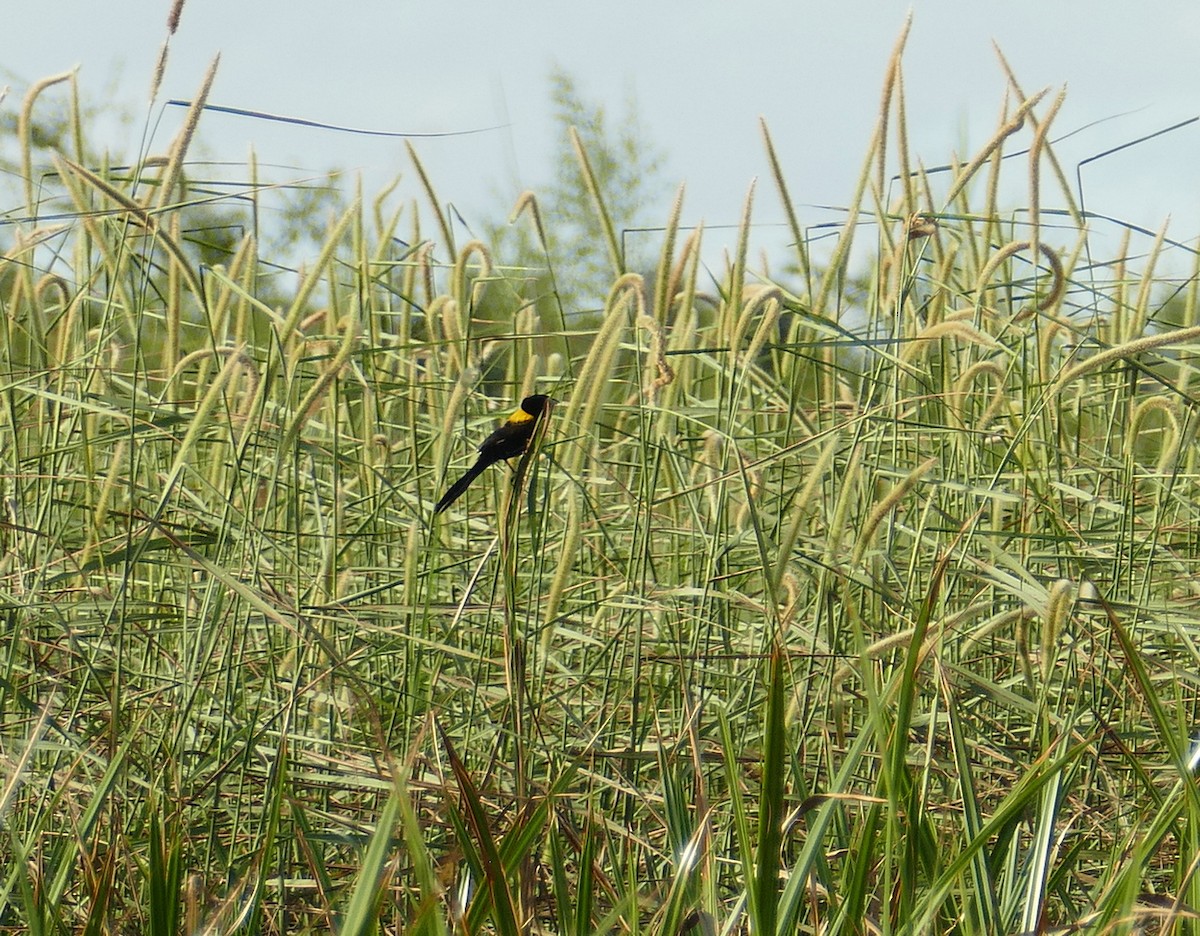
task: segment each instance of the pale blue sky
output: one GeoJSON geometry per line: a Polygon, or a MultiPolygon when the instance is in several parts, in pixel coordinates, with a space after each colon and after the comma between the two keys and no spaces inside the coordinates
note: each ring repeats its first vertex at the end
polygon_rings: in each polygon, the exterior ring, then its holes
{"type": "MultiPolygon", "coordinates": [[[[189,0],[173,43],[160,100],[192,97],[212,56],[223,56],[210,102],[351,126],[384,130],[441,131],[509,124],[505,129],[481,135],[417,142],[438,192],[473,220],[502,215],[520,190],[548,180],[553,142],[547,76],[553,62],[572,72],[586,97],[610,102],[617,113],[631,92],[653,143],[666,152],[666,188],[688,181],[686,222],[735,223],[750,179],[761,177],[757,220],[780,221],[758,130],[759,115],[768,119],[793,195],[801,204],[840,205],[849,199],[876,112],[884,66],[910,5],[869,0],[696,2],[610,1],[586,5],[540,0],[446,3],[369,1],[336,5],[305,0],[189,0]]],[[[1200,114],[1200,6],[1192,2],[1119,2],[913,0],[914,24],[904,60],[911,145],[928,166],[945,162],[952,150],[981,144],[995,128],[1006,83],[990,44],[998,41],[1027,91],[1069,84],[1067,102],[1055,123],[1056,137],[1100,120],[1058,147],[1068,171],[1088,156],[1200,114]]],[[[22,18],[9,18],[0,40],[0,80],[13,86],[2,107],[16,110],[26,82],[79,64],[81,87],[96,100],[110,95],[142,118],[169,5],[165,0],[123,0],[119,4],[41,0],[22,18]]],[[[1153,229],[1171,212],[1173,237],[1193,241],[1200,232],[1200,123],[1101,161],[1086,169],[1088,207],[1153,229]]],[[[369,191],[400,171],[411,178],[402,143],[210,114],[202,123],[202,141],[213,158],[243,162],[253,143],[261,160],[317,173],[332,166],[363,169],[369,191]]],[[[141,130],[109,131],[115,156],[128,160],[137,154],[141,130]]],[[[164,113],[151,150],[162,151],[182,115],[177,108],[164,113]]],[[[819,220],[820,211],[801,208],[802,222],[819,220]]],[[[665,220],[666,202],[646,220],[665,220]]]]}

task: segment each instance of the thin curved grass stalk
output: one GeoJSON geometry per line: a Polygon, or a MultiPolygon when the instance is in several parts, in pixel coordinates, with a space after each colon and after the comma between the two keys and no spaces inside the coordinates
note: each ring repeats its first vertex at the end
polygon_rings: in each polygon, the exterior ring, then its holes
{"type": "Polygon", "coordinates": [[[411,141],[406,140],[405,144],[407,152],[417,172],[418,178],[428,200],[441,233],[446,251],[452,256],[456,253],[452,231],[441,207],[427,173],[417,154],[416,150],[411,141]]]}
{"type": "MultiPolygon", "coordinates": [[[[909,329],[919,324],[916,316],[905,312],[911,290],[905,287],[910,284],[904,262],[910,244],[906,237],[892,238],[888,225],[881,224],[879,232],[880,258],[876,272],[874,291],[877,296],[876,307],[879,312],[899,323],[900,336],[906,338],[909,329]]],[[[882,203],[876,201],[875,209],[881,219],[885,213],[882,203]]]]}
{"type": "Polygon", "coordinates": [[[468,381],[472,385],[476,384],[478,377],[477,369],[471,366],[468,347],[466,341],[466,334],[469,324],[466,307],[460,305],[452,296],[440,296],[429,306],[428,317],[430,324],[440,323],[441,327],[440,339],[444,344],[447,360],[447,372],[460,374],[458,379],[468,381]]]}
{"type": "MultiPolygon", "coordinates": [[[[161,371],[168,375],[175,368],[180,357],[180,336],[183,313],[182,290],[180,280],[180,269],[177,263],[168,263],[164,316],[166,325],[166,338],[162,352],[161,371]]],[[[179,212],[172,212],[168,221],[170,238],[178,243],[181,235],[181,216],[179,212]]],[[[176,402],[176,397],[172,394],[174,384],[169,384],[168,389],[168,399],[172,402],[176,402]]],[[[214,328],[213,340],[214,344],[219,343],[219,329],[214,328]]]]}
{"type": "Polygon", "coordinates": [[[945,204],[949,205],[964,192],[966,187],[983,164],[989,160],[994,151],[998,150],[1007,138],[1020,130],[1024,125],[1027,114],[1047,93],[1048,89],[1044,89],[1032,97],[1024,100],[1013,115],[957,174],[944,199],[945,204]]]}
{"type": "Polygon", "coordinates": [[[403,581],[402,585],[403,607],[412,608],[420,607],[421,601],[420,562],[424,554],[423,532],[425,528],[419,523],[411,523],[409,527],[402,554],[403,581]]]}
{"type": "Polygon", "coordinates": [[[434,255],[436,245],[431,241],[425,241],[414,254],[426,304],[431,303],[437,294],[435,282],[435,271],[436,263],[434,255]]]}
{"type": "MultiPolygon", "coordinates": [[[[631,273],[619,278],[610,290],[603,322],[581,371],[562,421],[585,439],[590,439],[609,387],[612,363],[629,327],[631,317],[634,321],[644,315],[643,280],[640,275],[631,273]],[[627,309],[632,302],[635,314],[630,315],[627,309]]],[[[563,464],[569,476],[578,478],[585,457],[590,453],[590,447],[582,442],[572,448],[563,464]]]]}
{"type": "Polygon", "coordinates": [[[603,198],[600,186],[596,178],[582,141],[575,127],[571,127],[569,131],[571,142],[579,162],[584,183],[592,200],[603,234],[614,276],[621,277],[626,271],[618,237],[603,198]]]}
{"type": "Polygon", "coordinates": [[[1050,319],[1040,331],[1039,335],[1038,358],[1039,363],[1038,376],[1039,381],[1044,383],[1050,381],[1053,370],[1055,354],[1058,347],[1056,339],[1060,333],[1071,331],[1065,323],[1057,319],[1050,319]]]}
{"type": "Polygon", "coordinates": [[[731,358],[738,369],[746,367],[754,358],[765,342],[764,326],[768,329],[775,324],[783,297],[782,290],[776,286],[767,286],[754,290],[752,295],[744,299],[732,333],[728,338],[731,358]],[[751,322],[761,309],[763,314],[745,353],[741,352],[741,345],[751,322]]]}
{"type": "MultiPolygon", "coordinates": [[[[1073,223],[1080,228],[1085,227],[1085,220],[1078,206],[1073,188],[1069,183],[1053,148],[1047,148],[1046,155],[1054,172],[1059,188],[1059,192],[1065,201],[1073,223]]],[[[993,49],[998,58],[1012,88],[1021,99],[1027,98],[999,45],[993,40],[993,49]]],[[[1036,132],[1038,121],[1036,115],[1031,113],[1029,119],[1036,132]]]]}
{"type": "MultiPolygon", "coordinates": [[[[867,678],[860,670],[863,663],[879,660],[891,655],[896,649],[909,646],[914,635],[915,628],[909,627],[877,639],[862,648],[858,659],[846,660],[833,674],[831,680],[831,691],[841,695],[845,690],[845,684],[857,675],[867,678]]],[[[923,660],[936,640],[937,633],[927,638],[920,651],[919,655],[923,660]]]]}
{"type": "MultiPolygon", "coordinates": [[[[1075,271],[1081,254],[1087,245],[1086,232],[1082,232],[1066,262],[1053,250],[1047,251],[1042,244],[1038,250],[1047,259],[1052,275],[1050,291],[1035,303],[1020,310],[1012,318],[1013,323],[1021,322],[1035,315],[1041,316],[1045,324],[1039,336],[1039,355],[1046,356],[1052,346],[1046,340],[1046,334],[1052,335],[1063,329],[1076,331],[1078,327],[1060,316],[1061,307],[1069,282],[1068,270],[1075,271]]],[[[1044,368],[1041,372],[1043,380],[1048,378],[1049,371],[1044,368]]],[[[1043,364],[1049,359],[1045,357],[1043,364]]]]}
{"type": "Polygon", "coordinates": [[[1169,218],[1161,226],[1145,258],[1145,266],[1141,274],[1141,281],[1138,295],[1135,301],[1133,316],[1123,337],[1125,341],[1132,340],[1144,332],[1149,318],[1149,308],[1153,290],[1157,284],[1152,277],[1162,249],[1169,223],[1169,218]]]}
{"type": "Polygon", "coordinates": [[[95,502],[91,509],[90,537],[78,563],[81,568],[86,568],[100,546],[104,536],[104,528],[108,520],[110,507],[114,490],[118,489],[121,480],[128,476],[129,467],[126,459],[128,440],[122,437],[111,450],[109,466],[97,493],[95,502]]]}
{"type": "Polygon", "coordinates": [[[695,317],[694,301],[696,296],[696,256],[703,239],[704,226],[702,222],[695,226],[684,241],[678,257],[670,271],[666,296],[667,303],[662,320],[666,326],[681,326],[677,316],[680,310],[689,317],[687,321],[693,321],[695,317]]]}
{"type": "Polygon", "coordinates": [[[1096,323],[1096,333],[1101,340],[1109,344],[1119,344],[1127,331],[1126,324],[1129,313],[1128,297],[1129,285],[1127,275],[1127,268],[1132,231],[1126,226],[1122,232],[1122,237],[1116,253],[1116,259],[1113,265],[1112,284],[1108,293],[1108,297],[1112,310],[1110,315],[1096,323]]]}
{"type": "Polygon", "coordinates": [[[252,144],[248,156],[249,182],[247,194],[250,213],[250,230],[248,235],[261,243],[262,232],[260,224],[261,212],[261,197],[263,189],[260,177],[257,153],[252,144]]]}
{"type": "Polygon", "coordinates": [[[538,201],[534,193],[526,190],[519,197],[508,219],[508,224],[513,224],[522,214],[529,213],[541,252],[546,265],[546,269],[554,299],[554,307],[559,315],[557,325],[562,336],[562,351],[569,375],[573,370],[573,362],[566,333],[567,329],[566,320],[559,292],[556,270],[550,254],[550,243],[538,201]]]}
{"type": "Polygon", "coordinates": [[[521,389],[518,396],[522,399],[534,393],[538,378],[542,375],[543,362],[541,356],[536,354],[530,354],[525,364],[524,370],[519,383],[521,389]]]}
{"type": "MultiPolygon", "coordinates": [[[[944,251],[935,248],[935,252],[942,254],[937,261],[938,265],[936,283],[950,283],[956,271],[955,267],[959,260],[959,242],[953,241],[946,246],[944,251]]],[[[928,325],[936,325],[945,318],[944,308],[952,300],[948,289],[939,288],[932,298],[926,311],[926,321],[928,325]]],[[[935,244],[940,243],[939,239],[935,236],[933,240],[935,244]]]]}
{"type": "MultiPolygon", "coordinates": [[[[218,266],[207,269],[206,279],[210,279],[237,297],[244,306],[260,313],[269,321],[276,330],[282,327],[284,319],[278,312],[252,293],[250,289],[254,271],[254,262],[256,258],[256,246],[252,237],[244,240],[242,246],[228,268],[218,266]],[[244,282],[239,282],[231,276],[236,272],[242,276],[244,282]]],[[[234,340],[244,339],[244,325],[235,330],[234,340]]]]}
{"type": "Polygon", "coordinates": [[[663,241],[655,276],[655,286],[652,307],[652,316],[659,322],[664,323],[668,321],[668,310],[672,297],[672,277],[671,272],[674,267],[674,254],[679,222],[683,205],[685,186],[681,184],[673,201],[664,233],[663,241]]]}
{"type": "Polygon", "coordinates": [[[865,552],[869,547],[878,526],[887,515],[920,481],[939,461],[938,456],[931,456],[923,462],[890,490],[868,514],[855,545],[849,568],[857,569],[865,552]]]}
{"type": "Polygon", "coordinates": [[[26,234],[19,230],[15,233],[13,247],[3,255],[3,260],[9,262],[20,260],[40,246],[70,229],[70,224],[56,224],[40,225],[26,234]]]}
{"type": "Polygon", "coordinates": [[[721,493],[724,489],[723,482],[733,475],[724,473],[725,457],[725,439],[717,430],[709,429],[703,433],[701,450],[694,459],[689,478],[689,484],[696,488],[703,490],[706,498],[709,517],[714,518],[721,515],[721,493]]]}
{"type": "MultiPolygon", "coordinates": [[[[742,502],[736,505],[731,501],[728,506],[735,507],[731,527],[740,534],[754,533],[762,557],[761,568],[766,571],[771,566],[768,560],[765,538],[762,531],[756,504],[763,493],[762,476],[760,472],[747,466],[745,456],[738,450],[738,468],[740,473],[742,502]]],[[[778,631],[779,602],[774,593],[774,582],[768,577],[766,581],[769,599],[763,607],[769,617],[773,618],[772,629],[778,631]]]]}
{"type": "Polygon", "coordinates": [[[330,263],[347,229],[360,210],[360,205],[356,200],[346,211],[328,232],[321,251],[312,267],[302,281],[283,321],[278,327],[277,340],[281,346],[286,346],[291,339],[301,319],[308,312],[308,302],[330,263]]]}
{"type": "Polygon", "coordinates": [[[228,382],[233,385],[243,371],[249,376],[249,392],[242,395],[242,402],[235,412],[243,419],[243,433],[245,429],[245,423],[257,400],[262,380],[261,373],[256,363],[242,347],[222,347],[220,348],[201,348],[186,355],[176,366],[168,379],[168,385],[178,384],[182,376],[193,363],[210,358],[224,358],[227,366],[231,363],[236,364],[238,369],[230,378],[228,382]]]}
{"type": "Polygon", "coordinates": [[[704,229],[702,224],[696,227],[685,241],[678,263],[672,276],[671,307],[666,323],[672,325],[670,345],[672,349],[690,347],[694,344],[697,325],[697,280],[700,264],[700,250],[703,239],[704,229]]]}
{"type": "Polygon", "coordinates": [[[549,649],[547,645],[554,635],[549,627],[556,621],[566,590],[574,584],[571,575],[582,539],[582,497],[577,491],[571,490],[568,495],[567,516],[565,528],[559,550],[560,560],[553,574],[543,606],[542,621],[547,627],[543,639],[543,652],[549,649]]]}
{"type": "Polygon", "coordinates": [[[156,520],[160,517],[168,502],[175,492],[175,488],[184,471],[195,464],[195,449],[202,434],[208,426],[208,420],[223,400],[226,386],[242,366],[236,355],[230,355],[225,364],[212,380],[198,406],[189,419],[187,432],[180,443],[173,462],[164,479],[161,492],[151,516],[156,520]]]}
{"type": "MultiPolygon", "coordinates": [[[[1006,630],[1011,624],[1015,630],[1021,626],[1020,621],[1024,618],[1030,618],[1036,615],[1036,610],[1027,605],[1022,605],[992,616],[965,634],[963,645],[964,649],[970,650],[992,637],[996,632],[1006,630]]],[[[992,610],[990,606],[986,610],[992,610]]]]}
{"type": "Polygon", "coordinates": [[[878,144],[874,149],[876,164],[875,191],[880,194],[885,190],[887,173],[887,142],[891,111],[897,84],[900,78],[903,53],[912,25],[912,11],[909,9],[899,35],[893,46],[885,72],[878,110],[878,121],[877,126],[878,144]]]}
{"type": "Polygon", "coordinates": [[[1014,645],[1019,667],[1023,679],[1025,694],[1031,697],[1036,697],[1038,689],[1034,674],[1033,655],[1029,639],[1029,627],[1034,615],[1018,617],[1014,633],[1014,645]]]}
{"type": "Polygon", "coordinates": [[[638,319],[637,325],[650,333],[650,345],[642,391],[650,405],[656,405],[658,391],[673,382],[676,376],[674,370],[667,361],[664,352],[665,341],[662,328],[658,321],[650,316],[643,316],[638,319]]]}
{"type": "MultiPolygon", "coordinates": [[[[999,189],[1004,163],[1004,146],[999,146],[994,149],[988,162],[988,173],[985,185],[982,232],[980,237],[968,236],[966,241],[972,253],[973,265],[977,270],[984,262],[981,252],[982,247],[1009,239],[1011,235],[1003,234],[999,196],[999,189]]],[[[998,122],[1002,124],[1006,121],[1011,103],[1010,89],[1005,88],[998,122]]]]}
{"type": "Polygon", "coordinates": [[[986,430],[998,413],[1004,408],[1007,401],[1005,371],[995,361],[980,361],[967,368],[954,384],[948,408],[954,415],[960,426],[964,428],[969,426],[976,430],[986,430]],[[968,411],[967,402],[971,394],[971,388],[978,378],[985,375],[991,378],[993,385],[991,398],[981,414],[976,418],[968,419],[968,411]]]}
{"type": "MultiPolygon", "coordinates": [[[[854,192],[847,206],[845,224],[837,241],[811,308],[813,316],[826,316],[826,306],[836,282],[843,277],[848,262],[860,211],[870,178],[872,163],[878,166],[879,186],[881,190],[886,158],[886,137],[892,85],[911,25],[910,13],[893,48],[886,71],[880,111],[863,161],[854,192]]],[[[835,399],[833,379],[830,375],[826,389],[826,398],[835,399]]],[[[836,320],[840,317],[840,313],[830,317],[836,320]]]]}
{"type": "Polygon", "coordinates": [[[449,461],[449,450],[451,441],[454,437],[454,425],[458,418],[464,404],[473,389],[474,382],[461,379],[455,382],[449,398],[446,402],[443,417],[441,431],[435,441],[434,454],[434,464],[440,466],[440,470],[443,474],[449,461]]]}
{"type": "MultiPolygon", "coordinates": [[[[898,212],[902,217],[910,217],[918,212],[908,141],[906,101],[901,60],[896,61],[895,89],[894,95],[896,111],[896,148],[899,165],[898,178],[902,189],[900,206],[898,212]]],[[[891,209],[890,203],[887,207],[891,209]]]]}
{"type": "MultiPolygon", "coordinates": [[[[631,302],[635,304],[638,318],[644,317],[642,278],[636,274],[625,274],[614,284],[607,299],[605,318],[580,373],[578,381],[561,421],[577,434],[579,440],[568,449],[568,454],[562,459],[563,473],[577,484],[581,484],[584,462],[594,456],[594,427],[604,401],[612,362],[629,326],[627,308],[631,302]]],[[[556,618],[572,570],[578,557],[578,550],[568,545],[580,540],[582,521],[582,493],[577,489],[572,489],[568,509],[566,540],[552,579],[543,619],[547,624],[556,618]]]]}
{"type": "MultiPolygon", "coordinates": [[[[1051,291],[1030,309],[1023,310],[1013,317],[1019,321],[1031,314],[1044,312],[1054,307],[1061,299],[1066,286],[1066,279],[1061,260],[1056,252],[1046,244],[1039,244],[1038,249],[1051,268],[1053,275],[1051,291]]],[[[1032,248],[1032,242],[1027,240],[1008,242],[992,255],[978,276],[975,287],[976,301],[980,319],[984,308],[984,297],[991,284],[991,280],[1000,266],[1015,254],[1032,248]]]]}
{"type": "Polygon", "coordinates": [[[1196,323],[1198,317],[1197,313],[1200,308],[1200,251],[1194,251],[1192,271],[1188,281],[1188,288],[1185,295],[1185,304],[1182,318],[1182,322],[1186,327],[1196,323]]]}
{"type": "MultiPolygon", "coordinates": [[[[427,246],[420,241],[420,221],[418,212],[414,209],[410,213],[412,220],[409,235],[410,243],[418,246],[408,254],[401,267],[402,272],[399,290],[402,299],[398,313],[394,317],[396,328],[394,339],[397,346],[406,348],[412,341],[412,318],[409,305],[415,301],[423,263],[423,259],[427,246]]],[[[410,364],[409,373],[413,372],[410,364]]]]}
{"type": "Polygon", "coordinates": [[[395,236],[395,231],[404,212],[404,203],[402,202],[385,218],[384,213],[387,200],[399,187],[401,178],[398,174],[381,190],[377,193],[372,202],[372,215],[374,223],[376,245],[375,252],[371,259],[373,264],[385,263],[389,256],[395,236]]]}
{"type": "MultiPolygon", "coordinates": [[[[249,342],[248,329],[245,320],[245,313],[249,305],[245,297],[249,289],[236,290],[233,285],[243,280],[249,285],[253,285],[257,254],[257,243],[251,234],[243,238],[225,270],[226,275],[223,279],[213,276],[208,288],[215,296],[213,302],[214,314],[222,323],[220,328],[212,337],[215,344],[230,340],[236,345],[244,345],[249,342]],[[230,310],[236,296],[237,315],[233,316],[230,310]],[[233,324],[229,324],[232,316],[233,324]]],[[[215,273],[223,268],[219,266],[209,268],[209,272],[215,273]]]]}
{"type": "Polygon", "coordinates": [[[697,330],[696,281],[700,263],[699,252],[703,231],[702,225],[694,229],[685,241],[670,275],[670,285],[664,318],[657,323],[662,332],[661,361],[654,364],[659,374],[652,384],[659,384],[655,390],[659,411],[656,419],[655,436],[660,439],[669,438],[678,422],[675,407],[682,386],[691,386],[694,358],[691,353],[701,339],[697,330]]]}
{"type": "Polygon", "coordinates": [[[758,356],[765,344],[776,332],[783,299],[782,291],[775,287],[767,287],[758,291],[745,305],[736,330],[737,343],[731,347],[731,357],[735,367],[735,386],[731,395],[736,408],[740,400],[746,381],[750,376],[758,356]],[[738,351],[742,337],[752,318],[761,307],[762,311],[756,330],[744,354],[738,351]]]}
{"type": "Polygon", "coordinates": [[[284,434],[280,446],[282,451],[289,450],[302,431],[304,426],[314,413],[329,389],[337,379],[353,352],[359,346],[360,332],[360,321],[357,301],[353,301],[348,304],[351,311],[347,319],[339,324],[343,331],[343,338],[334,357],[325,365],[320,374],[294,412],[294,417],[284,434]]]}
{"type": "Polygon", "coordinates": [[[84,143],[84,124],[82,112],[81,96],[77,79],[72,77],[71,84],[70,107],[70,118],[71,140],[73,147],[73,153],[77,161],[83,163],[86,158],[86,149],[84,143]]]}
{"type": "Polygon", "coordinates": [[[68,286],[60,277],[46,273],[35,282],[34,275],[36,271],[35,252],[37,247],[64,230],[66,226],[45,227],[40,227],[26,234],[19,229],[15,230],[13,247],[0,257],[0,269],[6,273],[11,290],[5,301],[7,307],[2,311],[11,321],[19,317],[19,310],[25,311],[27,341],[13,340],[9,349],[10,358],[14,363],[21,358],[23,368],[33,372],[45,372],[53,366],[57,353],[51,346],[51,326],[42,293],[51,286],[58,288],[63,298],[64,314],[68,308],[68,286]]]}
{"type": "MultiPolygon", "coordinates": [[[[383,218],[381,200],[377,199],[374,206],[376,244],[371,257],[367,262],[365,288],[370,289],[371,298],[369,307],[390,311],[394,306],[394,298],[388,289],[381,288],[380,283],[387,281],[394,264],[391,259],[392,247],[397,236],[396,231],[404,209],[402,202],[388,218],[383,218]]],[[[367,340],[371,347],[379,347],[391,338],[382,332],[387,319],[384,315],[372,314],[366,318],[367,340]]],[[[390,193],[399,183],[398,177],[386,190],[390,193]]]]}
{"type": "Polygon", "coordinates": [[[1186,345],[1200,338],[1200,326],[1193,326],[1142,338],[1101,351],[1061,373],[1055,382],[1047,391],[1048,396],[1052,397],[1063,390],[1069,384],[1113,361],[1135,357],[1147,351],[1178,345],[1186,345]]]}
{"type": "Polygon", "coordinates": [[[728,293],[724,298],[728,312],[724,319],[723,339],[729,348],[730,360],[735,362],[740,342],[740,329],[743,325],[743,318],[734,316],[743,308],[746,273],[756,180],[752,180],[747,191],[739,221],[738,236],[729,280],[728,293]]]}
{"type": "Polygon", "coordinates": [[[17,121],[17,135],[22,154],[22,180],[24,184],[26,212],[31,219],[37,216],[37,207],[34,192],[34,174],[32,162],[32,116],[33,108],[39,96],[50,87],[66,81],[74,82],[78,69],[72,69],[45,78],[31,84],[24,97],[17,121]]]}
{"type": "Polygon", "coordinates": [[[33,290],[33,304],[42,323],[42,331],[46,344],[47,368],[54,369],[61,367],[67,360],[67,352],[70,335],[76,316],[77,304],[66,281],[60,276],[48,273],[38,279],[33,290]],[[57,291],[61,311],[55,320],[57,327],[52,327],[48,322],[46,293],[52,289],[57,291]],[[57,334],[53,340],[48,336],[53,329],[57,334]]]}
{"type": "Polygon", "coordinates": [[[169,206],[175,189],[182,177],[183,167],[187,152],[193,139],[209,95],[220,60],[219,52],[213,59],[203,78],[200,88],[189,107],[184,119],[184,123],[172,144],[166,164],[160,176],[158,197],[156,207],[161,210],[169,206]]]}
{"type": "MultiPolygon", "coordinates": [[[[119,275],[122,251],[114,246],[101,223],[102,215],[83,215],[81,221],[90,247],[94,247],[100,255],[100,263],[96,264],[89,281],[81,287],[80,302],[86,304],[94,299],[93,290],[101,275],[107,275],[110,283],[108,294],[104,298],[104,315],[101,323],[86,330],[87,338],[79,352],[84,356],[93,355],[99,360],[100,344],[91,340],[115,342],[115,333],[119,326],[114,325],[114,319],[119,315],[129,335],[136,334],[138,322],[132,311],[137,307],[128,288],[129,282],[119,275]]],[[[120,356],[119,350],[112,355],[111,369],[116,370],[120,356]]],[[[73,196],[83,197],[81,193],[73,191],[73,196]]],[[[92,262],[90,256],[87,261],[89,266],[92,262]]]]}
{"type": "MultiPolygon", "coordinates": [[[[916,214],[918,219],[925,219],[932,222],[933,228],[931,235],[932,239],[939,251],[938,258],[939,262],[944,262],[944,258],[941,253],[943,246],[942,238],[938,236],[940,231],[934,199],[932,182],[926,168],[922,162],[918,161],[916,172],[919,204],[916,214]]],[[[961,245],[960,241],[954,240],[947,249],[956,251],[961,245]]]]}
{"type": "MultiPolygon", "coordinates": [[[[1184,327],[1190,327],[1196,324],[1200,316],[1198,312],[1200,308],[1200,250],[1194,253],[1192,270],[1184,297],[1184,303],[1180,323],[1184,327]]],[[[1181,395],[1190,396],[1197,377],[1194,367],[1180,368],[1176,376],[1176,386],[1181,395]]],[[[1196,420],[1189,420],[1189,437],[1195,430],[1196,420]]]]}
{"type": "Polygon", "coordinates": [[[159,52],[153,72],[149,96],[149,103],[152,107],[157,98],[165,72],[168,60],[169,52],[169,40],[164,40],[160,46],[159,52]]]}
{"type": "Polygon", "coordinates": [[[935,342],[953,338],[966,344],[997,351],[1001,345],[989,335],[974,328],[966,322],[952,319],[925,328],[901,349],[898,360],[905,365],[919,354],[928,354],[935,346],[935,342]]]}
{"type": "Polygon", "coordinates": [[[812,288],[810,264],[804,232],[800,225],[765,118],[760,116],[759,121],[772,176],[784,208],[785,215],[797,255],[799,274],[805,285],[805,289],[810,292],[812,288]]]}
{"type": "Polygon", "coordinates": [[[1160,395],[1144,400],[1137,405],[1130,417],[1125,443],[1127,459],[1134,460],[1143,421],[1152,413],[1159,413],[1166,422],[1166,434],[1156,464],[1156,472],[1161,475],[1167,474],[1174,464],[1180,448],[1182,434],[1177,413],[1177,406],[1174,400],[1160,395]]]}
{"type": "MultiPolygon", "coordinates": [[[[46,325],[41,306],[36,300],[36,286],[33,281],[34,265],[30,262],[11,265],[11,290],[4,303],[5,316],[15,318],[15,310],[27,310],[26,325],[22,338],[12,342],[8,354],[13,362],[20,361],[23,368],[27,373],[44,373],[47,368],[49,356],[46,338],[46,325]]],[[[32,255],[32,251],[18,229],[15,237],[16,243],[13,250],[5,256],[5,260],[28,254],[32,255]]]]}
{"type": "Polygon", "coordinates": [[[1049,683],[1059,652],[1059,638],[1073,606],[1075,593],[1074,583],[1067,579],[1060,579],[1053,584],[1049,591],[1041,635],[1040,660],[1042,684],[1049,683]]]}
{"type": "Polygon", "coordinates": [[[549,247],[546,229],[542,216],[537,198],[534,192],[527,190],[522,192],[509,215],[508,222],[511,226],[522,215],[528,213],[531,219],[538,244],[543,253],[548,253],[549,247]]]}
{"type": "Polygon", "coordinates": [[[1053,101],[1045,118],[1036,125],[1029,151],[1030,194],[1029,211],[1031,233],[1030,238],[1031,250],[1036,256],[1040,246],[1041,182],[1040,165],[1051,124],[1065,100],[1066,90],[1064,87],[1053,101]]]}
{"type": "Polygon", "coordinates": [[[854,493],[861,480],[862,460],[864,453],[864,445],[857,439],[851,448],[847,465],[840,477],[840,487],[828,528],[826,549],[822,558],[822,565],[830,569],[840,564],[838,556],[844,554],[842,540],[845,534],[854,493]]]}
{"type": "Polygon", "coordinates": [[[779,589],[791,558],[793,549],[816,492],[824,480],[841,441],[839,433],[834,432],[813,465],[808,471],[804,485],[792,503],[790,520],[780,540],[772,577],[775,590],[779,589]]]}
{"type": "Polygon", "coordinates": [[[474,309],[478,301],[477,292],[486,286],[486,280],[493,275],[493,263],[490,249],[481,240],[471,240],[457,253],[452,271],[450,293],[464,310],[474,309]],[[480,271],[473,281],[473,290],[468,294],[467,283],[467,265],[472,255],[478,255],[480,262],[480,271]]]}
{"type": "MultiPolygon", "coordinates": [[[[537,351],[543,331],[541,316],[535,302],[529,302],[518,309],[513,319],[512,334],[516,340],[509,346],[508,362],[517,381],[523,390],[522,397],[532,393],[536,377],[540,374],[543,363],[541,354],[537,351]]],[[[493,347],[498,351],[501,347],[499,342],[494,342],[493,347]]]]}

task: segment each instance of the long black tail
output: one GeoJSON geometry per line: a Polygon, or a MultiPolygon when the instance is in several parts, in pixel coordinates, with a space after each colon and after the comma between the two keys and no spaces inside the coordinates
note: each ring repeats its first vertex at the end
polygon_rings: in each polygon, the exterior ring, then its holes
{"type": "Polygon", "coordinates": [[[487,466],[482,457],[457,481],[450,487],[438,502],[433,510],[435,515],[440,513],[446,509],[464,493],[470,485],[483,471],[487,466]]]}

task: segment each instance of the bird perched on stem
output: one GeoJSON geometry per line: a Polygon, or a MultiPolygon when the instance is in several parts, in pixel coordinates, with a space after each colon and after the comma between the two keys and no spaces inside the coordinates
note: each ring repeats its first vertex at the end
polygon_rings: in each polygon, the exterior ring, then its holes
{"type": "Polygon", "coordinates": [[[435,515],[444,511],[465,492],[472,482],[489,466],[499,461],[511,459],[524,454],[541,420],[549,411],[556,401],[543,394],[534,394],[523,399],[519,409],[485,439],[478,449],[479,455],[474,465],[446,491],[434,508],[435,515]]]}

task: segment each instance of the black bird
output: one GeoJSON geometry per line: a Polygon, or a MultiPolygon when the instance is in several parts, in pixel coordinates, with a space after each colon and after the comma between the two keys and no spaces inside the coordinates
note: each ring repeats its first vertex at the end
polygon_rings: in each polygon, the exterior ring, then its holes
{"type": "Polygon", "coordinates": [[[541,419],[556,401],[543,394],[534,394],[523,399],[519,409],[485,439],[478,449],[479,457],[473,466],[447,490],[434,508],[435,515],[445,510],[464,493],[471,483],[488,467],[498,461],[511,459],[524,454],[541,419]]]}

